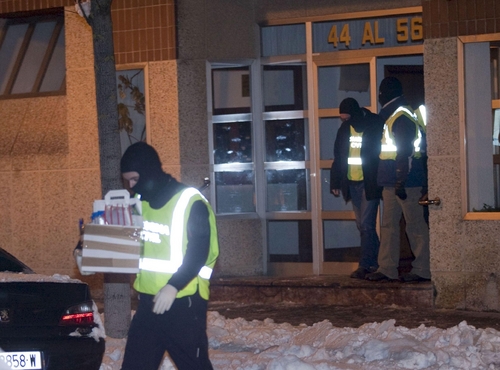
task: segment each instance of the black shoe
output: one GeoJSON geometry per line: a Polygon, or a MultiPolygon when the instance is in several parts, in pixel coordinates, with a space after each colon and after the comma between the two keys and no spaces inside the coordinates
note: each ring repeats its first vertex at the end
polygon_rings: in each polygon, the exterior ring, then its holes
{"type": "Polygon", "coordinates": [[[350,278],[359,279],[365,280],[366,275],[370,273],[370,271],[364,268],[360,267],[358,269],[351,273],[350,278]]]}
{"type": "Polygon", "coordinates": [[[407,274],[403,274],[400,278],[401,281],[406,282],[427,282],[431,280],[432,279],[426,278],[424,278],[416,274],[412,273],[405,273],[407,274]]]}
{"type": "Polygon", "coordinates": [[[365,275],[365,279],[371,281],[395,281],[395,279],[392,279],[380,272],[373,272],[375,273],[370,273],[365,275]]]}

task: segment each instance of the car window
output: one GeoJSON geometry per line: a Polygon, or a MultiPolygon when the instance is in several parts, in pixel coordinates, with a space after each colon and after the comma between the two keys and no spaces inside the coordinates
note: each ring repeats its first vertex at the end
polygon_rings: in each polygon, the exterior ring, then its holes
{"type": "Polygon", "coordinates": [[[13,272],[20,273],[18,272],[29,273],[33,273],[33,271],[28,267],[14,257],[4,250],[0,248],[0,272],[13,272]]]}

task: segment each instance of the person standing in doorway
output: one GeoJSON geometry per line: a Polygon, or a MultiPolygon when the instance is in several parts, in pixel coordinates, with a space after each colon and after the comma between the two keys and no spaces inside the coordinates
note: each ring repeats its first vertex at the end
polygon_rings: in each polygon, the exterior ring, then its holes
{"type": "Polygon", "coordinates": [[[381,241],[378,261],[379,267],[377,271],[366,276],[367,280],[374,281],[395,280],[399,278],[398,272],[400,252],[400,220],[403,213],[406,223],[406,231],[412,252],[415,258],[410,272],[402,275],[401,280],[405,282],[428,281],[431,277],[430,268],[429,231],[422,208],[417,201],[427,194],[427,174],[425,160],[425,126],[421,124],[413,110],[408,104],[404,97],[401,83],[396,77],[385,77],[379,87],[379,101],[382,107],[379,114],[385,122],[383,135],[378,174],[378,184],[383,186],[383,206],[381,230],[381,241]]]}
{"type": "Polygon", "coordinates": [[[131,323],[126,344],[122,370],[158,370],[166,350],[178,370],[208,370],[213,369],[208,355],[208,341],[206,332],[207,304],[209,297],[209,280],[219,253],[215,216],[208,202],[198,190],[185,186],[163,171],[159,156],[153,147],[143,142],[138,142],[127,148],[121,159],[121,168],[122,178],[133,192],[140,197],[142,204],[144,250],[140,260],[139,272],[133,286],[139,293],[139,305],[131,323]]]}
{"type": "Polygon", "coordinates": [[[341,194],[346,202],[351,201],[356,220],[356,224],[360,234],[361,249],[358,268],[350,276],[357,279],[364,279],[367,274],[376,271],[378,267],[377,259],[379,247],[379,239],[376,228],[376,223],[382,188],[377,185],[377,174],[380,150],[380,143],[384,122],[379,116],[360,106],[354,98],[346,98],[341,103],[339,107],[340,118],[343,122],[338,130],[334,146],[334,159],[330,174],[330,189],[332,194],[337,197],[341,194]]]}

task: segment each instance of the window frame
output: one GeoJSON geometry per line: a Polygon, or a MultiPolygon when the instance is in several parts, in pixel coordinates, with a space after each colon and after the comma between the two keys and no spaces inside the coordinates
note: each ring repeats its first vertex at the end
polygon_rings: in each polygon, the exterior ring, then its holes
{"type": "MultiPolygon", "coordinates": [[[[142,91],[144,96],[145,108],[144,114],[145,133],[145,137],[141,140],[151,144],[150,114],[149,89],[149,67],[147,63],[132,63],[130,64],[120,64],[115,66],[115,75],[118,77],[119,74],[128,71],[138,70],[142,70],[143,77],[144,91],[142,91]]],[[[122,152],[124,152],[130,144],[126,147],[121,145],[122,152]]],[[[116,83],[117,88],[119,83],[118,78],[116,83]]],[[[122,133],[120,130],[120,136],[122,133]]]]}
{"type": "MultiPolygon", "coordinates": [[[[256,197],[257,182],[261,176],[256,173],[255,165],[256,159],[262,156],[259,152],[258,145],[254,140],[259,134],[254,121],[255,117],[262,115],[254,101],[260,101],[255,90],[252,86],[255,86],[259,77],[257,74],[258,68],[255,60],[233,60],[229,62],[223,61],[206,61],[207,106],[208,110],[207,115],[210,168],[210,181],[214,185],[210,187],[210,202],[218,218],[223,219],[254,219],[259,218],[260,205],[255,203],[255,210],[248,212],[233,212],[227,213],[219,212],[217,205],[217,194],[216,173],[221,172],[232,172],[253,171],[253,193],[256,197]],[[229,163],[215,164],[214,152],[215,146],[213,131],[213,125],[232,122],[250,122],[251,126],[252,144],[252,162],[238,163],[229,163]],[[213,71],[217,69],[222,70],[230,69],[235,71],[248,70],[250,75],[248,79],[250,91],[250,112],[247,107],[225,108],[214,108],[213,71]],[[237,113],[242,111],[246,113],[237,113]]],[[[259,200],[257,196],[257,203],[259,200]]]]}
{"type": "Polygon", "coordinates": [[[50,64],[51,58],[56,48],[58,40],[62,32],[64,33],[65,26],[64,21],[64,12],[60,9],[56,9],[56,11],[46,12],[34,15],[17,17],[2,14],[2,18],[6,20],[5,24],[0,30],[0,48],[4,41],[9,27],[13,25],[28,24],[28,28],[25,34],[18,54],[15,59],[12,70],[6,77],[7,82],[4,93],[0,94],[0,100],[48,96],[66,95],[66,73],[64,76],[59,90],[39,92],[50,64]],[[41,62],[31,91],[26,93],[12,93],[12,89],[14,88],[17,78],[22,67],[24,58],[29,47],[32,36],[37,23],[55,21],[56,23],[41,62]]]}
{"type": "MultiPolygon", "coordinates": [[[[457,37],[458,77],[459,119],[460,149],[461,184],[462,192],[461,194],[462,206],[462,216],[463,220],[500,220],[500,212],[477,212],[469,211],[469,188],[468,179],[467,158],[466,111],[465,107],[466,101],[465,70],[465,62],[464,45],[468,43],[495,42],[500,41],[500,33],[495,34],[491,34],[464,36],[457,37]]],[[[491,109],[500,109],[500,99],[492,100],[491,109]]]]}

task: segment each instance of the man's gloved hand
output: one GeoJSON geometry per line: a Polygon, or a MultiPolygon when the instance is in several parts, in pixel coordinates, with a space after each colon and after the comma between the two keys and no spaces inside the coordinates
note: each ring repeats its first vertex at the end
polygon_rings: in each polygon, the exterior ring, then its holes
{"type": "Polygon", "coordinates": [[[407,197],[406,190],[405,192],[405,187],[403,182],[397,181],[395,187],[395,195],[401,199],[401,200],[405,200],[407,197]]]}
{"type": "Polygon", "coordinates": [[[170,309],[176,297],[178,290],[171,285],[167,284],[157,293],[153,300],[154,303],[153,312],[157,314],[162,314],[170,309]]]}

